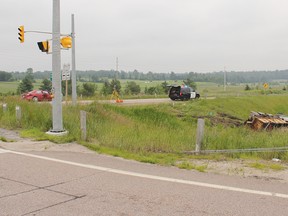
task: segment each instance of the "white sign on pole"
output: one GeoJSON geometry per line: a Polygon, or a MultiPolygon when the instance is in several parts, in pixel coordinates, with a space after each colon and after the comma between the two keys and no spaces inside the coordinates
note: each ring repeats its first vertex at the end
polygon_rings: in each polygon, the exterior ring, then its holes
{"type": "Polygon", "coordinates": [[[63,65],[62,76],[62,81],[69,80],[70,80],[70,64],[65,64],[63,65]]]}

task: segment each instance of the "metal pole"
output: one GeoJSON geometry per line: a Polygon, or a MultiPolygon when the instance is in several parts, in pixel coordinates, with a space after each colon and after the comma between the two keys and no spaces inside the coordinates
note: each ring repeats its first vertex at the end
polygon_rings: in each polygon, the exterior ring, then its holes
{"type": "Polygon", "coordinates": [[[224,91],[226,91],[226,67],[224,67],[224,91]]]}
{"type": "Polygon", "coordinates": [[[76,83],[76,77],[75,54],[75,39],[74,18],[74,14],[72,14],[71,19],[71,25],[72,33],[71,31],[72,43],[72,74],[71,79],[72,77],[72,102],[73,106],[75,106],[77,102],[77,98],[76,83]]]}
{"type": "Polygon", "coordinates": [[[52,86],[54,93],[54,98],[52,104],[53,125],[53,129],[49,132],[55,133],[59,133],[63,132],[63,127],[62,106],[62,99],[61,78],[61,57],[60,36],[60,0],[53,0],[53,15],[52,22],[53,20],[52,31],[52,86]]]}

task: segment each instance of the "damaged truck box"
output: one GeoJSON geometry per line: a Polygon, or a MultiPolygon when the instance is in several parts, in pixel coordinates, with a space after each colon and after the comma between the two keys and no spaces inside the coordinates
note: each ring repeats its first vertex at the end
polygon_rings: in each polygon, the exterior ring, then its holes
{"type": "Polygon", "coordinates": [[[245,123],[247,125],[253,129],[258,130],[262,129],[267,130],[271,130],[275,128],[284,127],[288,127],[288,116],[280,115],[281,114],[274,115],[265,113],[257,112],[252,111],[249,118],[245,123]]]}

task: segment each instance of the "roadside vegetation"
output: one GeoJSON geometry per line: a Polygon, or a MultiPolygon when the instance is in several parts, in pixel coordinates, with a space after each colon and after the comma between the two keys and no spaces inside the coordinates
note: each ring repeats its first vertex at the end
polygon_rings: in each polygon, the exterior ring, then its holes
{"type": "MultiPolygon", "coordinates": [[[[122,79],[116,79],[115,71],[110,71],[107,77],[85,76],[90,73],[80,73],[77,82],[77,92],[79,100],[93,100],[94,103],[87,105],[78,105],[74,107],[70,105],[63,105],[63,118],[64,128],[69,132],[67,136],[60,137],[47,135],[52,126],[52,108],[50,103],[33,103],[22,100],[20,94],[34,89],[51,90],[51,82],[47,77],[50,72],[34,73],[32,68],[28,68],[26,73],[15,73],[11,74],[4,72],[0,73],[1,77],[6,82],[0,82],[0,104],[6,103],[8,107],[6,111],[0,108],[0,125],[4,128],[20,130],[23,137],[28,137],[38,140],[48,140],[58,143],[71,142],[75,141],[97,152],[137,160],[142,162],[172,165],[185,169],[193,169],[203,172],[208,166],[198,166],[190,162],[192,158],[223,160],[234,158],[248,158],[269,160],[277,158],[288,162],[288,152],[245,153],[202,155],[189,155],[183,152],[195,151],[197,118],[205,118],[205,129],[203,149],[212,150],[281,147],[287,146],[287,128],[281,128],[270,131],[253,131],[244,125],[244,121],[248,119],[251,111],[275,114],[279,113],[288,115],[287,84],[286,80],[270,82],[268,87],[264,88],[263,83],[257,81],[254,73],[244,73],[248,82],[251,78],[254,82],[248,83],[243,82],[243,77],[239,80],[240,73],[230,73],[229,77],[232,82],[224,87],[221,79],[223,74],[208,74],[199,76],[195,73],[183,74],[178,75],[172,72],[167,76],[149,72],[146,77],[137,71],[118,74],[122,79]],[[114,89],[118,92],[121,99],[142,98],[167,98],[167,85],[180,85],[185,84],[197,89],[201,96],[200,100],[182,101],[172,101],[168,104],[128,106],[123,106],[115,104],[103,104],[98,101],[105,99],[110,99],[114,89]],[[80,110],[87,111],[87,140],[81,140],[80,121],[80,110]],[[15,106],[20,106],[22,115],[21,121],[16,121],[15,106]],[[38,74],[38,79],[34,79],[33,75],[38,74]],[[212,79],[216,82],[205,82],[212,79]]],[[[250,167],[267,169],[261,163],[256,162],[250,167]]],[[[67,87],[69,100],[72,90],[70,80],[67,87]]],[[[66,92],[66,83],[62,82],[62,92],[66,92]]],[[[267,78],[271,78],[273,73],[261,74],[267,78]]],[[[278,75],[283,77],[286,73],[280,71],[278,75]]],[[[279,170],[279,167],[269,167],[270,169],[279,170]]],[[[4,136],[0,140],[8,142],[4,136]]]]}
{"type": "Polygon", "coordinates": [[[204,149],[233,149],[279,147],[287,146],[287,129],[283,128],[270,131],[254,131],[243,125],[244,121],[249,117],[250,111],[259,111],[269,113],[288,113],[288,102],[285,95],[264,95],[260,96],[231,97],[217,98],[212,100],[204,99],[164,104],[139,106],[124,106],[113,104],[103,104],[95,102],[89,105],[79,105],[75,107],[68,105],[63,105],[63,116],[64,128],[70,133],[66,136],[57,137],[44,134],[52,127],[52,108],[50,103],[33,103],[22,100],[17,96],[1,97],[0,103],[8,103],[7,111],[0,110],[0,123],[3,128],[21,130],[22,136],[31,137],[37,140],[50,140],[56,143],[62,143],[75,141],[89,148],[98,152],[145,162],[172,165],[187,169],[205,170],[205,167],[198,167],[189,162],[189,159],[198,158],[221,160],[231,158],[253,158],[269,160],[273,158],[278,158],[284,161],[288,160],[287,152],[245,153],[218,155],[193,156],[182,153],[195,150],[197,119],[200,117],[205,119],[204,149]],[[81,141],[80,120],[80,110],[85,110],[87,114],[87,140],[81,141]],[[20,122],[15,119],[15,105],[21,106],[22,118],[20,122]]]}

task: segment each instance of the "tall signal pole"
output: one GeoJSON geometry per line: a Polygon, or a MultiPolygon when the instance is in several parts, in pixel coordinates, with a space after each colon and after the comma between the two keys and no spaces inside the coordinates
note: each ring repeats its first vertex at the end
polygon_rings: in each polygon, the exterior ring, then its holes
{"type": "Polygon", "coordinates": [[[61,58],[60,35],[60,0],[53,0],[53,4],[52,31],[52,88],[54,95],[54,97],[52,103],[52,112],[53,128],[47,133],[54,134],[60,134],[64,132],[63,127],[62,105],[62,101],[61,76],[61,58]]]}
{"type": "Polygon", "coordinates": [[[74,18],[74,14],[72,14],[71,19],[71,27],[72,47],[72,79],[72,102],[73,106],[75,106],[77,102],[77,98],[76,85],[76,74],[75,57],[75,39],[74,18]]]}
{"type": "Polygon", "coordinates": [[[226,67],[224,67],[224,91],[226,91],[226,81],[227,83],[226,78],[226,67]]]}

